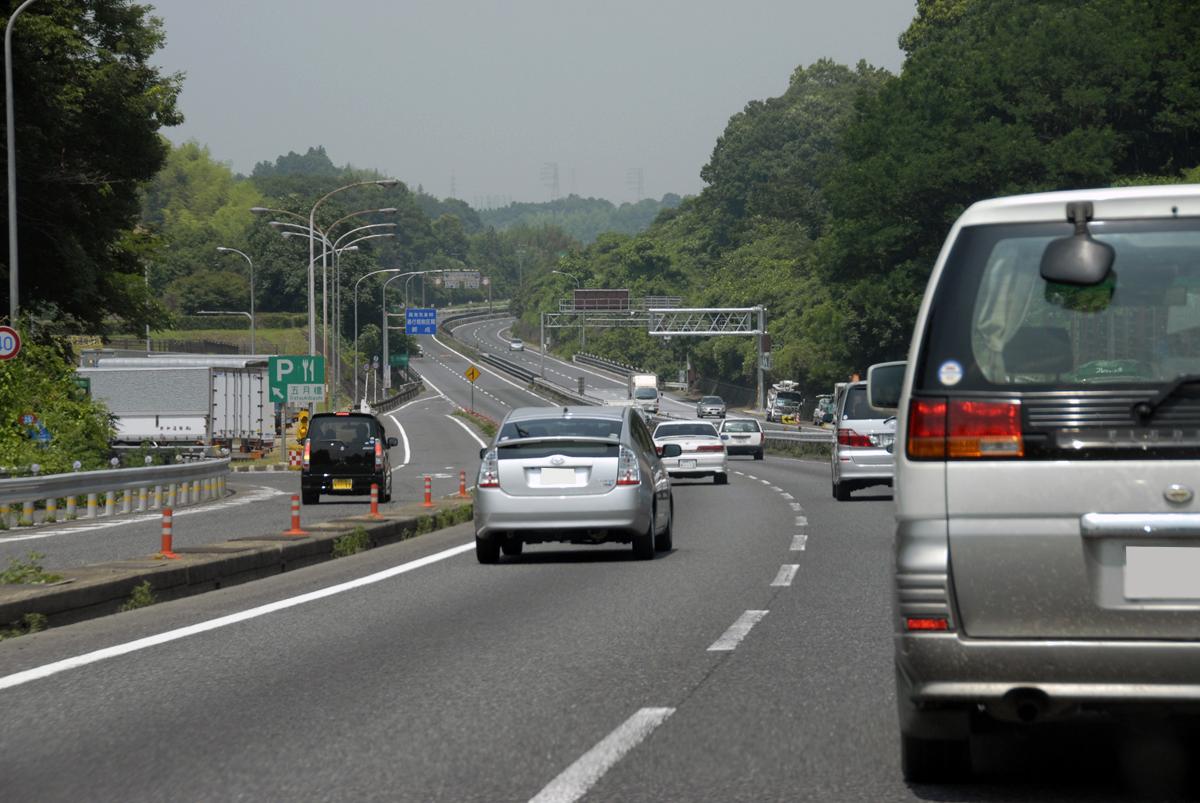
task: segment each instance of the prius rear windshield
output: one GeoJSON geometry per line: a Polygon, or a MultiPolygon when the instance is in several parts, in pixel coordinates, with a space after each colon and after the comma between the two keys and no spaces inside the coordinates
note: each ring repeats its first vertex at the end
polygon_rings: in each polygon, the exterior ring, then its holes
{"type": "Polygon", "coordinates": [[[1093,221],[1089,227],[1094,238],[1112,245],[1116,254],[1111,276],[1100,285],[1083,287],[1045,282],[1039,273],[1041,256],[1050,240],[1074,233],[1069,223],[1011,224],[964,227],[956,240],[935,293],[922,351],[917,364],[916,388],[927,392],[1082,389],[1161,385],[1181,375],[1200,373],[1200,221],[1193,219],[1158,219],[1135,221],[1093,221]]]}
{"type": "Polygon", "coordinates": [[[499,435],[499,442],[521,438],[550,437],[574,437],[605,438],[615,440],[620,438],[622,427],[622,419],[599,419],[564,417],[511,421],[504,424],[499,435]]]}

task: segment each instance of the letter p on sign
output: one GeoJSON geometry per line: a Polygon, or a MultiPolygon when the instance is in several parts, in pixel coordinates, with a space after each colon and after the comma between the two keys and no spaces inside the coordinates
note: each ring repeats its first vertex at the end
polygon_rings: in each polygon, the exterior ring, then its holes
{"type": "Polygon", "coordinates": [[[284,358],[279,358],[276,362],[276,376],[275,378],[277,383],[282,383],[284,379],[290,376],[294,368],[292,360],[284,358]]]}

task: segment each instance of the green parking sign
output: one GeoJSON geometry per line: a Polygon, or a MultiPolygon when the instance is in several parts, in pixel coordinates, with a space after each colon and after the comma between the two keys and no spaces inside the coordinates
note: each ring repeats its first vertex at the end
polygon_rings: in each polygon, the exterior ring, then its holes
{"type": "Polygon", "coordinates": [[[325,365],[323,356],[309,355],[269,357],[269,401],[276,403],[299,403],[320,402],[325,400],[325,365]]]}

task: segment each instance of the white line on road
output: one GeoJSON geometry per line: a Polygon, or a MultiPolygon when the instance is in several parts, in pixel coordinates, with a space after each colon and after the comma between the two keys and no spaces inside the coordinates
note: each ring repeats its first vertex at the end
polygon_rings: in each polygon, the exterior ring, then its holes
{"type": "Polygon", "coordinates": [[[779,487],[771,485],[769,489],[776,492],[782,493],[782,489],[779,488],[779,487]]]}
{"type": "Polygon", "coordinates": [[[795,534],[789,551],[805,551],[806,547],[807,535],[801,534],[795,534]]]}
{"type": "Polygon", "coordinates": [[[423,383],[428,385],[441,397],[449,401],[453,404],[452,400],[435,385],[425,376],[422,376],[421,379],[423,383]]]}
{"type": "Polygon", "coordinates": [[[773,587],[785,587],[790,586],[798,570],[799,565],[793,564],[786,564],[781,566],[777,575],[770,585],[773,587]]]}
{"type": "Polygon", "coordinates": [[[236,613],[76,656],[27,670],[0,677],[0,690],[11,688],[69,670],[231,625],[389,579],[464,553],[474,548],[474,541],[352,580],[236,613]]]}
{"type": "Polygon", "coordinates": [[[795,526],[800,527],[804,527],[808,525],[808,521],[806,516],[795,516],[795,526]]]}
{"type": "Polygon", "coordinates": [[[389,414],[389,418],[395,423],[400,433],[404,450],[404,459],[401,465],[393,469],[393,472],[407,465],[410,461],[410,445],[404,428],[394,414],[389,414]]]}
{"type": "Polygon", "coordinates": [[[733,651],[756,624],[764,618],[769,611],[763,610],[747,610],[739,618],[720,638],[709,647],[707,651],[733,651]]]}
{"type": "Polygon", "coordinates": [[[789,503],[791,507],[794,512],[799,513],[803,511],[803,507],[800,503],[792,502],[789,503]]]}
{"type": "Polygon", "coordinates": [[[748,474],[743,475],[745,476],[751,480],[755,480],[759,479],[756,476],[748,474]]]}
{"type": "Polygon", "coordinates": [[[782,496],[784,499],[790,501],[794,499],[794,497],[789,493],[783,493],[782,496]]]}
{"type": "Polygon", "coordinates": [[[475,432],[471,430],[467,424],[459,419],[454,417],[451,415],[446,415],[446,417],[463,428],[480,446],[486,448],[487,443],[477,436],[475,432]]]}
{"type": "Polygon", "coordinates": [[[770,481],[765,479],[761,479],[760,482],[765,485],[770,485],[770,481]]]}
{"type": "Polygon", "coordinates": [[[570,803],[581,798],[599,781],[602,776],[626,754],[643,741],[674,712],[674,708],[642,708],[572,764],[531,799],[530,803],[570,803]]]}
{"type": "Polygon", "coordinates": [[[504,377],[495,371],[484,366],[469,358],[443,343],[435,336],[431,336],[434,342],[443,348],[455,354],[472,365],[474,365],[482,372],[493,376],[510,385],[518,390],[536,398],[550,406],[554,406],[553,402],[548,399],[521,386],[504,377]]]}

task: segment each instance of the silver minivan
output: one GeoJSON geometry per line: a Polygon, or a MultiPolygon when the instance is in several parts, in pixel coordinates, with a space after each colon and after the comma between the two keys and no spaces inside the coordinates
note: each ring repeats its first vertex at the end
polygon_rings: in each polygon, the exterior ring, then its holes
{"type": "Polygon", "coordinates": [[[895,664],[904,774],[913,782],[952,779],[970,772],[972,734],[982,726],[995,729],[1082,715],[1109,718],[1134,709],[1170,713],[1200,704],[1200,392],[1200,185],[1053,192],[975,203],[955,223],[933,271],[917,319],[906,367],[873,367],[869,380],[872,405],[897,409],[895,579],[895,664]]]}

